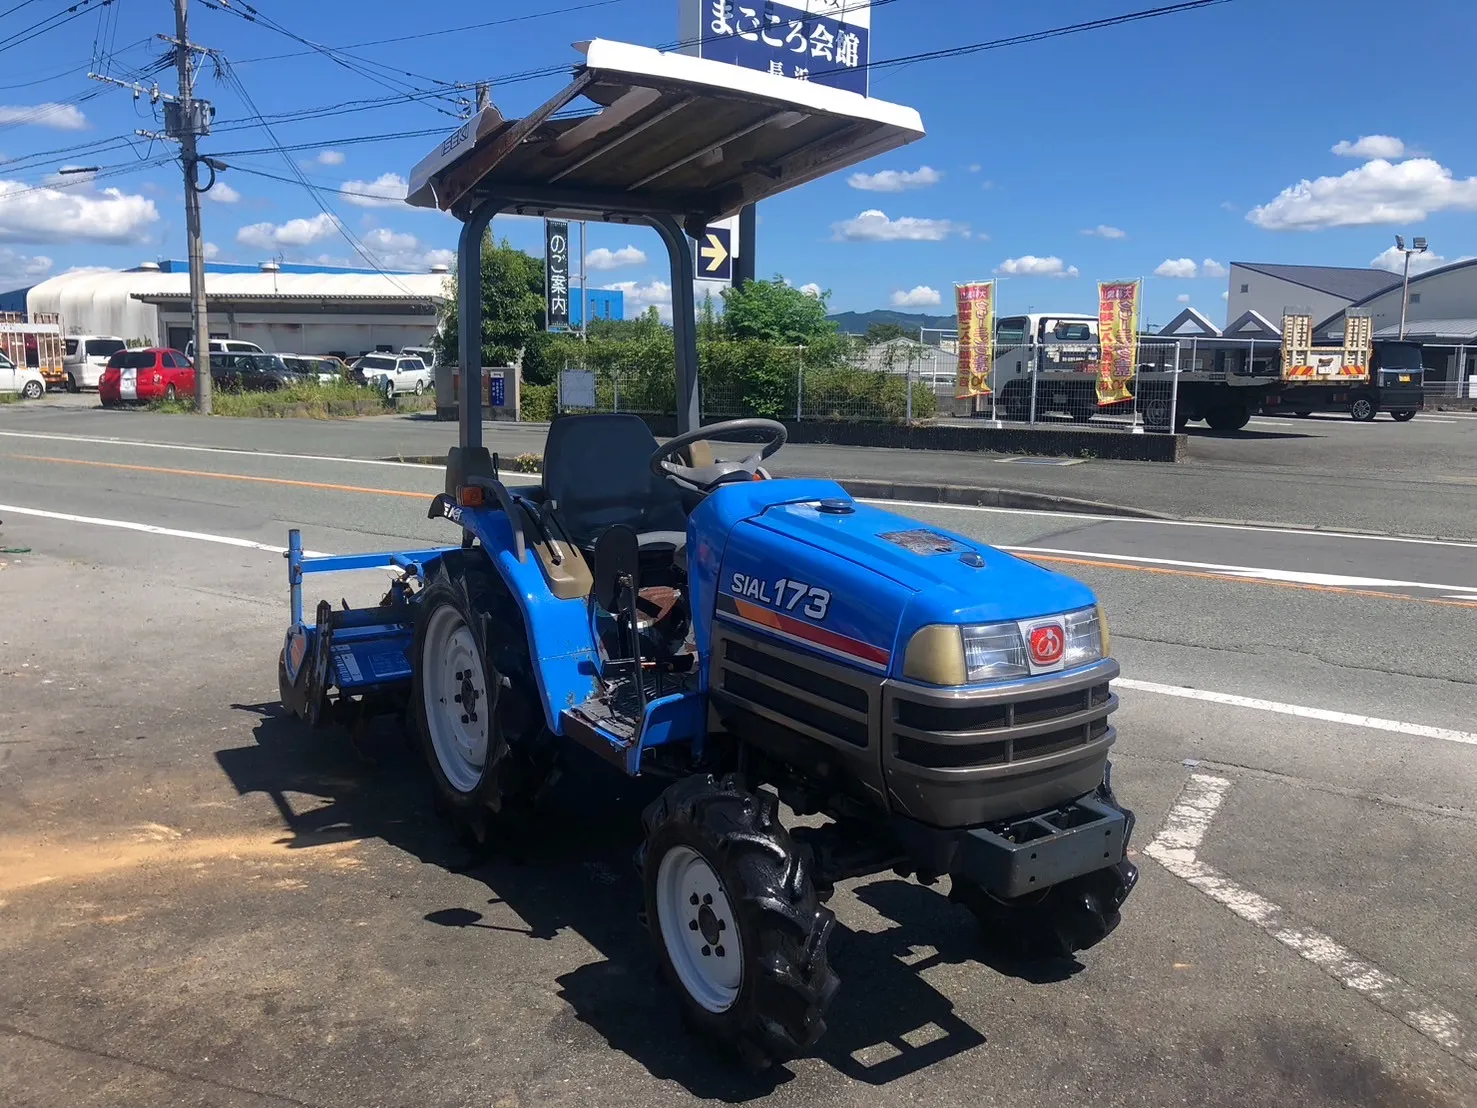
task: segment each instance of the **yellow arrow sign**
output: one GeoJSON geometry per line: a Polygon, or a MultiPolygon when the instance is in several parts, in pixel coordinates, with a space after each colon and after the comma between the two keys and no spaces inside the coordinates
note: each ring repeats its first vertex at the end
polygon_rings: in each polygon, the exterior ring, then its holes
{"type": "Polygon", "coordinates": [[[711,273],[719,272],[730,254],[718,236],[712,232],[706,232],[707,245],[701,246],[700,251],[701,257],[706,260],[706,272],[711,273]]]}

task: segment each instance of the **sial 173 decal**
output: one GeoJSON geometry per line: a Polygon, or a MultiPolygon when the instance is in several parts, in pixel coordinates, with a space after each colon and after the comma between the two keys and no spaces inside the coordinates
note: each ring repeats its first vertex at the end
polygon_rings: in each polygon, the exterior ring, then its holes
{"type": "Polygon", "coordinates": [[[733,573],[729,589],[734,596],[759,602],[781,611],[797,611],[812,620],[823,621],[828,613],[831,595],[829,590],[786,578],[769,581],[739,573],[733,573]]]}

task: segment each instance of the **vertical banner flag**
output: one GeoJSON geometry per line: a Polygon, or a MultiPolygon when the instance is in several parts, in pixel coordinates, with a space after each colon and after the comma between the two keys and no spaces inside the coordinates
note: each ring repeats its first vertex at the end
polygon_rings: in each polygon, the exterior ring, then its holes
{"type": "Polygon", "coordinates": [[[546,330],[568,330],[570,325],[569,295],[569,242],[568,223],[564,221],[545,220],[546,251],[546,330]]]}
{"type": "Polygon", "coordinates": [[[956,285],[956,301],[958,316],[958,399],[990,394],[990,379],[994,351],[995,281],[987,281],[956,285]]]}
{"type": "Polygon", "coordinates": [[[869,83],[871,0],[681,0],[680,32],[683,42],[696,42],[698,56],[793,79],[814,81],[867,96],[869,83]]]}
{"type": "Polygon", "coordinates": [[[1128,385],[1136,372],[1141,282],[1099,283],[1099,340],[1101,355],[1098,374],[1097,397],[1100,404],[1114,403],[1132,397],[1128,385]]]}

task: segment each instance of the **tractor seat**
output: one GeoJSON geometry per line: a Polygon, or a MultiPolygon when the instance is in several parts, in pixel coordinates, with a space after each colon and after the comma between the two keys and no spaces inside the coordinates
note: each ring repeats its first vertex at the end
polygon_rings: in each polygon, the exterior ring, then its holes
{"type": "Polygon", "coordinates": [[[543,464],[545,499],[556,504],[557,517],[575,544],[587,555],[592,554],[596,537],[610,526],[625,525],[637,532],[642,576],[684,564],[687,518],[680,493],[671,483],[652,474],[648,461],[659,445],[644,421],[635,415],[593,414],[562,417],[552,422],[546,442],[543,464]]]}

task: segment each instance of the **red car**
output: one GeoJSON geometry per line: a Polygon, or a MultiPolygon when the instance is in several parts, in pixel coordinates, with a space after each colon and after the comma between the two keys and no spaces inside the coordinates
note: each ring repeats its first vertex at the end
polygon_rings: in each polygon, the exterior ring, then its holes
{"type": "Polygon", "coordinates": [[[103,407],[113,407],[122,404],[193,396],[195,385],[195,370],[187,357],[177,350],[166,348],[144,348],[118,351],[111,356],[99,382],[99,394],[103,407]]]}

